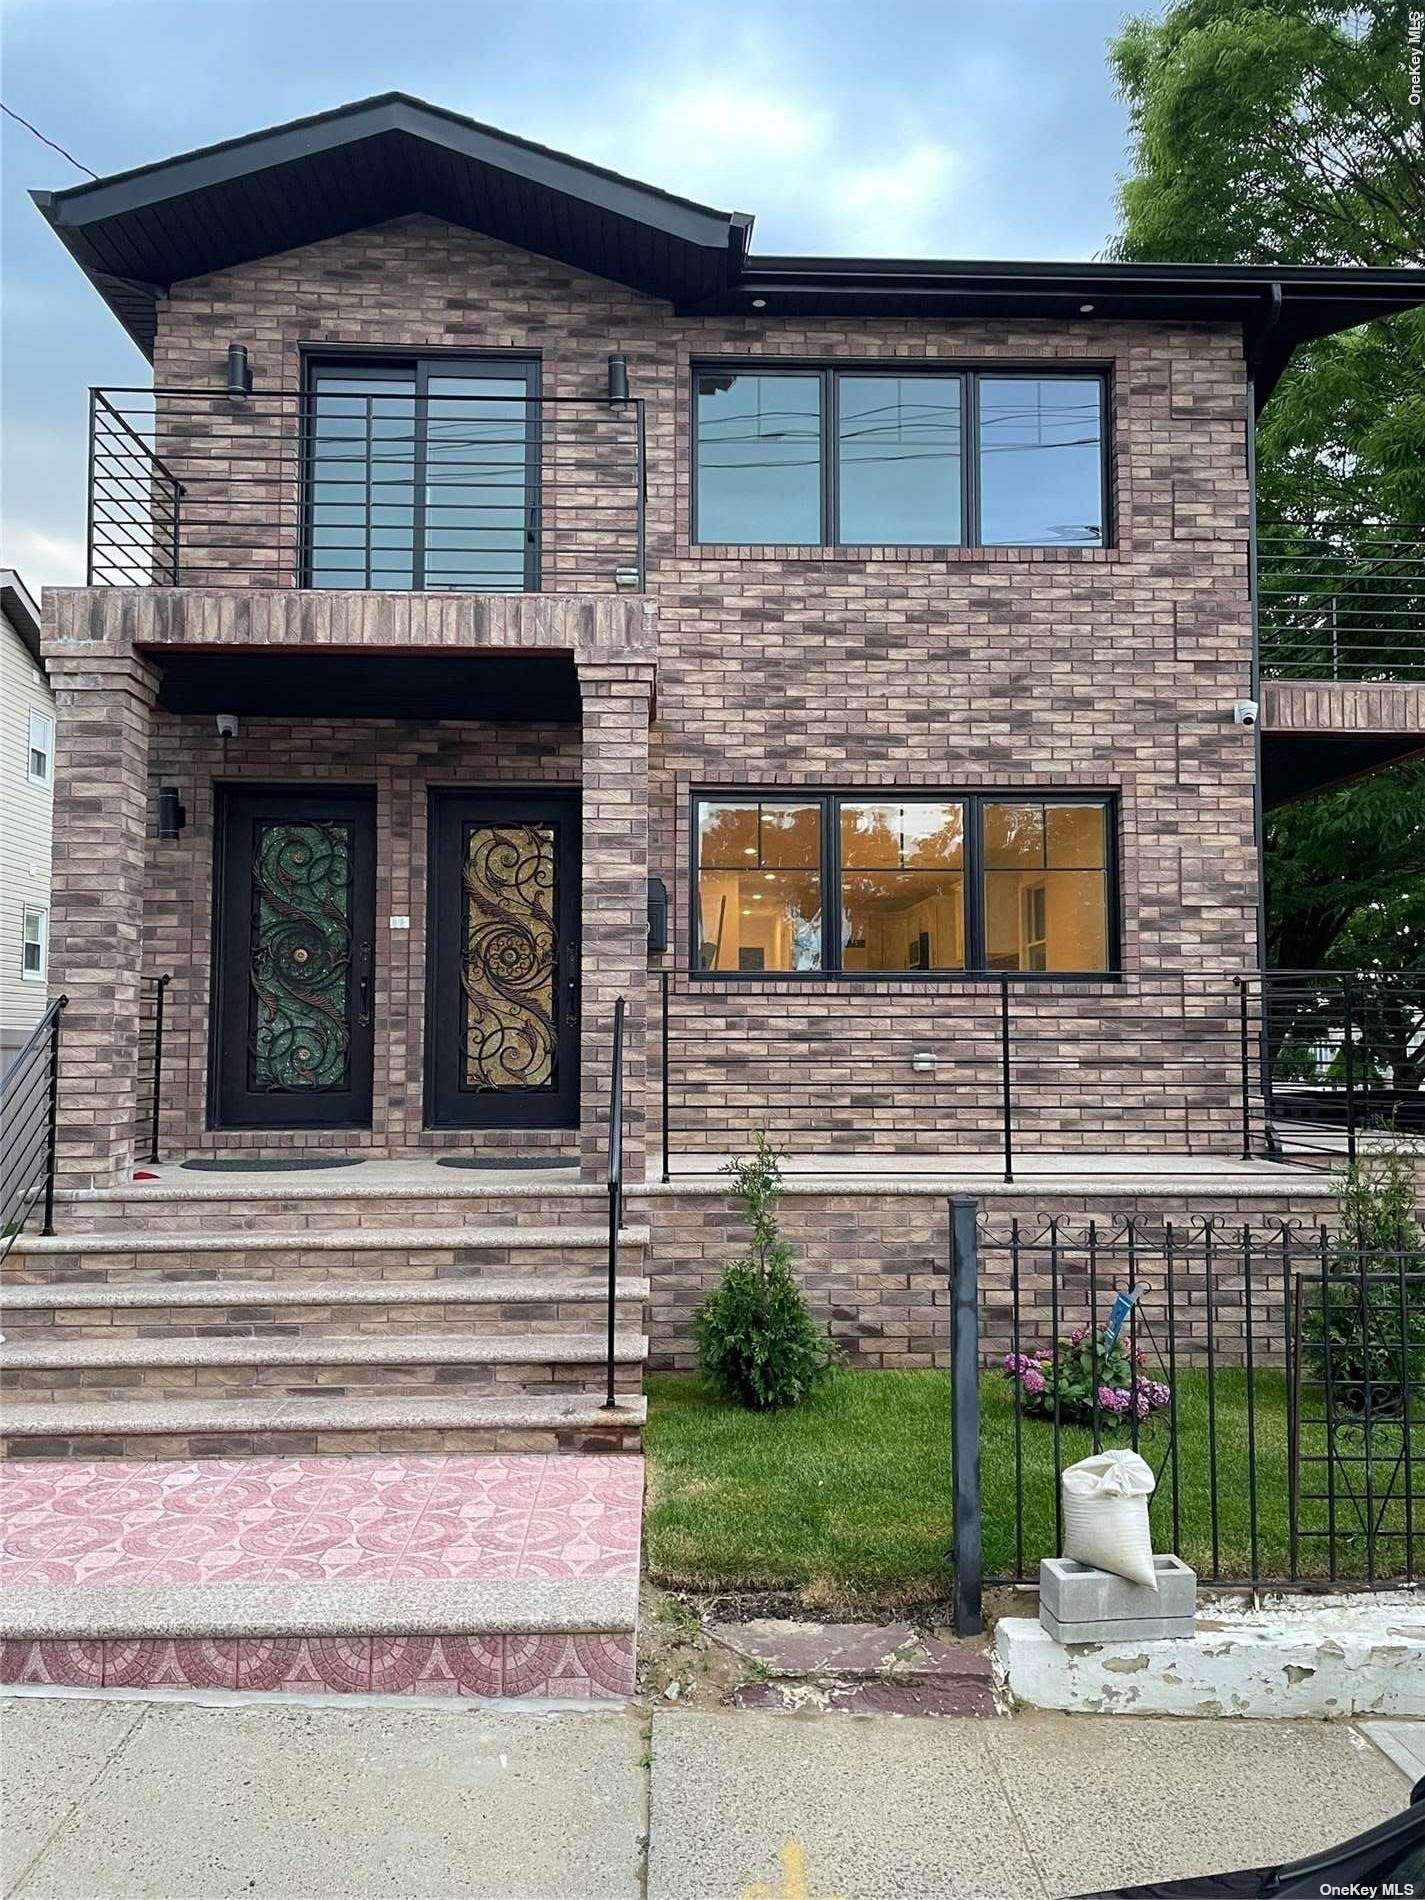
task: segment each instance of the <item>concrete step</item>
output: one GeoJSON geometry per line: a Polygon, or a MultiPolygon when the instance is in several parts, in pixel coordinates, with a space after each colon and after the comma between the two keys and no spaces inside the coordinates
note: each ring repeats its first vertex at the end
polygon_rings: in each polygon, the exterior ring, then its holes
{"type": "Polygon", "coordinates": [[[166,1231],[306,1231],[403,1227],[446,1229],[472,1227],[607,1227],[607,1190],[600,1186],[559,1181],[535,1186],[486,1186],[451,1169],[450,1180],[385,1178],[364,1167],[325,1174],[269,1175],[240,1179],[225,1175],[197,1175],[112,1189],[59,1189],[54,1220],[60,1236],[160,1228],[166,1231]]]}
{"type": "MultiPolygon", "coordinates": [[[[593,1389],[602,1378],[608,1353],[601,1331],[535,1335],[527,1327],[512,1335],[452,1332],[393,1336],[387,1333],[294,1337],[260,1329],[245,1337],[69,1338],[57,1328],[46,1338],[0,1344],[0,1372],[9,1393],[25,1401],[54,1403],[77,1395],[104,1404],[168,1394],[252,1395],[382,1394],[412,1396],[501,1390],[543,1394],[593,1389]]],[[[615,1336],[615,1375],[620,1388],[637,1388],[648,1349],[644,1335],[624,1332],[615,1336]]]]}
{"type": "Polygon", "coordinates": [[[599,1394],[531,1395],[501,1391],[492,1395],[400,1397],[291,1397],[275,1392],[248,1398],[155,1396],[143,1401],[0,1401],[0,1451],[10,1458],[115,1457],[148,1460],[201,1457],[300,1456],[370,1452],[637,1452],[647,1405],[640,1395],[621,1395],[614,1413],[604,1408],[599,1394]]]}
{"type": "MultiPolygon", "coordinates": [[[[486,1335],[557,1333],[599,1325],[607,1307],[607,1280],[602,1277],[489,1278],[327,1280],[314,1284],[289,1280],[146,1280],[128,1285],[102,1280],[0,1285],[0,1327],[6,1340],[16,1345],[88,1338],[312,1336],[477,1328],[486,1335]]],[[[624,1273],[617,1281],[616,1306],[642,1308],[651,1293],[647,1277],[624,1273]]]]}

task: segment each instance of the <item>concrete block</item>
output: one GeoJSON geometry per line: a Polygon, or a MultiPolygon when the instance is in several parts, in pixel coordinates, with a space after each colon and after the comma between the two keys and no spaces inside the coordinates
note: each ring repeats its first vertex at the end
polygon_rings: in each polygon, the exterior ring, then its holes
{"type": "Polygon", "coordinates": [[[1196,1592],[1196,1574],[1175,1555],[1154,1555],[1157,1591],[1067,1558],[1043,1559],[1040,1570],[1040,1624],[1059,1643],[1080,1643],[1113,1640],[1152,1641],[1193,1635],[1196,1592]]]}

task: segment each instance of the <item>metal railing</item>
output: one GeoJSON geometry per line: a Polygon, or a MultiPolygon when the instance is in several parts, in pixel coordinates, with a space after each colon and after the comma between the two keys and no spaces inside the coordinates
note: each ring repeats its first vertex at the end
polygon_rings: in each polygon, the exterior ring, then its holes
{"type": "Polygon", "coordinates": [[[645,413],[642,401],[560,396],[371,394],[158,388],[91,391],[87,576],[89,585],[503,592],[642,589],[646,575],[645,413]]]}
{"type": "Polygon", "coordinates": [[[1261,667],[1267,678],[1337,681],[1425,680],[1425,528],[1399,527],[1386,531],[1349,527],[1296,529],[1279,525],[1259,530],[1257,560],[1261,667]]]}
{"type": "Polygon", "coordinates": [[[1425,1137],[1425,974],[1412,972],[1326,971],[1273,971],[1242,982],[1254,1001],[1242,1005],[1259,1032],[1259,1046],[1247,1052],[1260,1072],[1260,1085],[1252,1089],[1253,1119],[1247,1147],[1276,1159],[1310,1165],[1332,1165],[1355,1160],[1362,1146],[1381,1141],[1425,1137]]]}
{"type": "Polygon", "coordinates": [[[42,1235],[53,1235],[58,1089],[61,1025],[68,998],[60,995],[49,1006],[6,1075],[0,1099],[0,1257],[6,1256],[15,1237],[23,1231],[38,1205],[42,1210],[42,1235]]]}
{"type": "Polygon", "coordinates": [[[148,1164],[155,1165],[160,1161],[160,1139],[166,998],[167,990],[172,980],[171,973],[141,976],[140,1021],[140,1074],[147,1077],[148,1105],[147,1124],[149,1136],[147,1158],[148,1164]]]}
{"type": "Polygon", "coordinates": [[[607,1388],[604,1410],[617,1410],[615,1386],[616,1322],[619,1236],[624,1214],[624,1178],[623,1174],[625,999],[619,996],[614,1005],[610,1079],[608,1164],[606,1182],[608,1202],[607,1266],[607,1388]]]}
{"type": "Polygon", "coordinates": [[[950,1205],[957,1608],[972,1620],[981,1584],[1034,1583],[1040,1560],[1062,1551],[1061,1474],[1066,1466],[1106,1445],[1132,1447],[1153,1466],[1153,1548],[1180,1554],[1205,1582],[1230,1586],[1394,1586],[1417,1581],[1425,1551],[1425,1243],[1416,1229],[1399,1229],[1387,1243],[1366,1245],[1322,1223],[1239,1224],[1206,1217],[1178,1223],[1138,1217],[975,1220],[975,1203],[959,1198],[950,1205]],[[998,1505],[994,1518],[980,1522],[977,1462],[983,1457],[998,1505]]]}
{"type": "Polygon", "coordinates": [[[991,1165],[1011,1184],[1031,1158],[1093,1155],[1096,1173],[1141,1173],[1153,1153],[1208,1154],[1306,1164],[1352,1160],[1364,1135],[1425,1133],[1425,978],[1369,973],[1136,973],[1118,983],[1068,977],[1027,980],[1011,975],[777,992],[711,984],[666,970],[660,974],[662,1180],[706,1174],[715,1159],[746,1149],[760,1128],[778,1145],[787,1175],[824,1174],[839,1161],[874,1162],[879,1172],[928,1178],[991,1165]],[[1316,1080],[1293,1082],[1308,1046],[1317,1048],[1316,1080]]]}

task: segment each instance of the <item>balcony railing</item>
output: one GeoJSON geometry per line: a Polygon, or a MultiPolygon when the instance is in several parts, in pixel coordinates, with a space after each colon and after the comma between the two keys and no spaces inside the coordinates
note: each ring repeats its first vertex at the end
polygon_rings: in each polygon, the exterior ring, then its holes
{"type": "Polygon", "coordinates": [[[1267,678],[1336,681],[1425,680],[1425,528],[1396,528],[1391,531],[1265,527],[1259,533],[1258,566],[1261,664],[1267,678]]]}
{"type": "Polygon", "coordinates": [[[639,590],[645,585],[645,422],[642,402],[542,395],[285,392],[111,389],[91,392],[88,576],[89,585],[423,590],[480,592],[639,590]]]}

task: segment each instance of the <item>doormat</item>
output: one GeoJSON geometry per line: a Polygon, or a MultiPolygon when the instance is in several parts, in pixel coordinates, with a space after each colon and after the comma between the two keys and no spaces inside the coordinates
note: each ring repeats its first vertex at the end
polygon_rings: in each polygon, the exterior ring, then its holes
{"type": "Polygon", "coordinates": [[[556,1168],[578,1168],[579,1158],[550,1157],[546,1158],[522,1156],[501,1159],[459,1156],[437,1158],[437,1165],[448,1167],[490,1171],[547,1169],[556,1168]]]}
{"type": "Polygon", "coordinates": [[[365,1158],[358,1156],[298,1156],[267,1159],[225,1156],[184,1160],[180,1165],[183,1169],[199,1171],[230,1172],[278,1172],[320,1170],[361,1165],[365,1158]]]}

